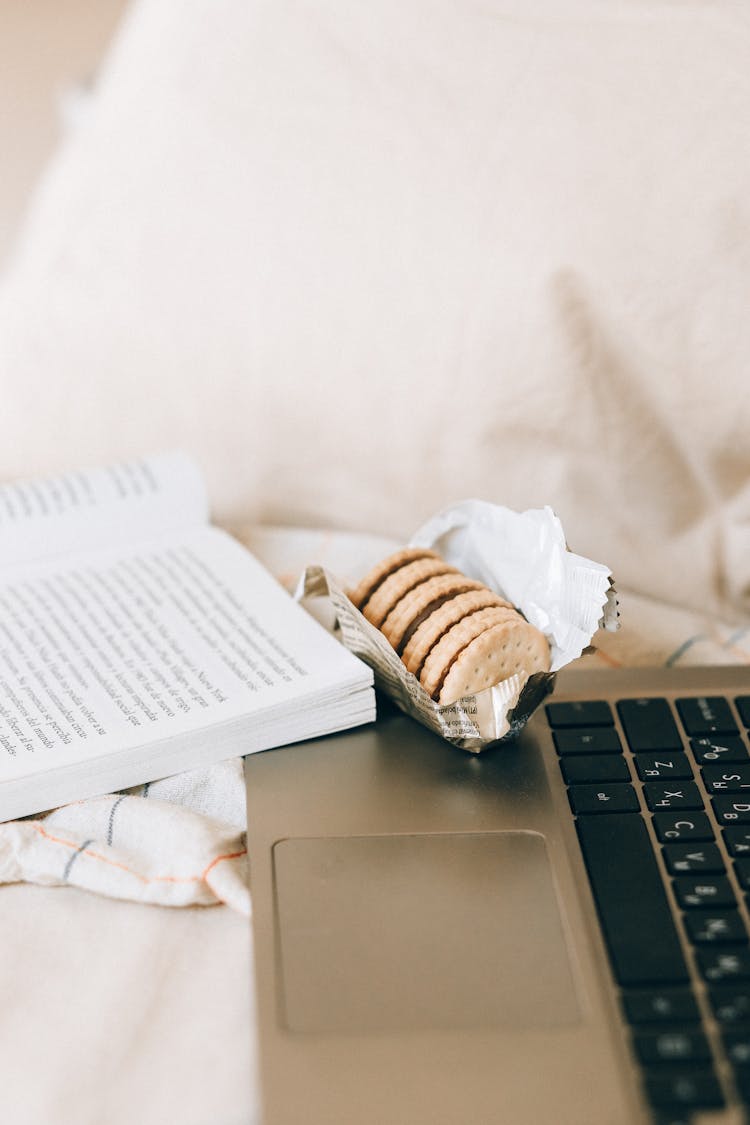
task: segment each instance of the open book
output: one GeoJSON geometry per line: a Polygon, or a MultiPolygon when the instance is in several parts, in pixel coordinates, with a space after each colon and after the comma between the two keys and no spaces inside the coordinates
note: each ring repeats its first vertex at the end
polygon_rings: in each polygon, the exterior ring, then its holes
{"type": "Polygon", "coordinates": [[[0,486],[0,821],[35,813],[63,803],[143,783],[184,770],[372,721],[376,713],[371,671],[328,634],[237,541],[209,524],[205,485],[196,466],[183,454],[167,454],[132,463],[0,486]]]}

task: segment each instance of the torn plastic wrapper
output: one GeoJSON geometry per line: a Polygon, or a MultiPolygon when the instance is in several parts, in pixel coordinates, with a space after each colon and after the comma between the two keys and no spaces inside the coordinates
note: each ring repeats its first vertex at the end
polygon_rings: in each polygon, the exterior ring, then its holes
{"type": "Polygon", "coordinates": [[[477,752],[500,740],[515,736],[553,686],[556,672],[582,654],[598,628],[617,629],[617,605],[613,581],[609,568],[568,551],[560,521],[548,507],[519,513],[483,501],[469,500],[437,514],[416,532],[409,545],[430,548],[469,577],[480,580],[519,609],[525,617],[545,634],[550,645],[550,671],[529,676],[516,674],[501,683],[444,707],[434,702],[381,633],[352,605],[338,580],[319,565],[306,568],[296,597],[374,671],[376,685],[407,713],[461,749],[477,752]]]}

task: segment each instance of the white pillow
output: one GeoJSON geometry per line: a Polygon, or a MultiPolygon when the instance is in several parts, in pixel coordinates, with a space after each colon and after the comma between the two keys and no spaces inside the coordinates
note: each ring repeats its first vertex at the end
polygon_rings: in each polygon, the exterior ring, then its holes
{"type": "Polygon", "coordinates": [[[563,520],[572,548],[610,565],[620,581],[647,593],[735,613],[750,610],[750,143],[750,30],[745,9],[731,0],[699,0],[680,6],[653,0],[458,3],[454,0],[274,0],[139,0],[107,64],[90,114],[65,146],[45,179],[0,297],[0,476],[27,474],[180,444],[203,460],[218,516],[358,528],[404,537],[438,507],[472,494],[519,508],[551,504],[563,520]]]}

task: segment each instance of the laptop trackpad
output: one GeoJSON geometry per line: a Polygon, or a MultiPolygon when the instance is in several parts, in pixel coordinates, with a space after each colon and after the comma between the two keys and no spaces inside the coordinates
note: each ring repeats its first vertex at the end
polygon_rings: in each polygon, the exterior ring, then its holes
{"type": "Polygon", "coordinates": [[[545,1028],[578,1021],[578,1005],[544,837],[535,832],[512,832],[283,839],[274,845],[273,854],[280,962],[281,1006],[284,1025],[293,1032],[353,1032],[492,1027],[545,1028]]]}

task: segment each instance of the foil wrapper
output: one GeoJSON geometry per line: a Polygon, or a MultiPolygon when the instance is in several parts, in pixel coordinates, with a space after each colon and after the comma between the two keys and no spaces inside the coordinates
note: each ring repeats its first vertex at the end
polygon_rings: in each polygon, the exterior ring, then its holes
{"type": "Polygon", "coordinates": [[[308,566],[300,581],[296,597],[356,655],[373,669],[376,687],[386,694],[404,711],[461,749],[476,753],[497,742],[516,736],[553,686],[556,672],[580,656],[599,628],[612,629],[619,627],[615,582],[607,567],[569,551],[560,521],[549,507],[518,512],[480,500],[469,500],[439,512],[415,532],[408,545],[430,548],[469,577],[478,579],[514,605],[529,622],[541,630],[550,644],[550,672],[531,675],[515,674],[500,683],[447,706],[437,705],[408,670],[384,636],[352,605],[341,582],[322,566],[308,566]]]}

